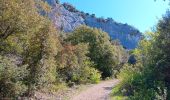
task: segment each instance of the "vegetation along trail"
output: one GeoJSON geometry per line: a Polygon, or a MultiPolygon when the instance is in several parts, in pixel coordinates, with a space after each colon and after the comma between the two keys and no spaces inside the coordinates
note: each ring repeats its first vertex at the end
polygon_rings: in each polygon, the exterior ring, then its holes
{"type": "Polygon", "coordinates": [[[76,96],[75,96],[70,100],[108,100],[109,98],[109,93],[110,95],[112,88],[120,81],[118,80],[110,80],[102,82],[100,84],[94,85],[95,86],[89,88],[86,90],[81,92],[76,96]]]}

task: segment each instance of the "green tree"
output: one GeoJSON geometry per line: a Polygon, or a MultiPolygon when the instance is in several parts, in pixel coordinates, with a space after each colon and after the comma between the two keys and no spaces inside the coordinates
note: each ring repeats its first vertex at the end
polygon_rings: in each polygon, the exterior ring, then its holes
{"type": "Polygon", "coordinates": [[[8,1],[0,0],[0,25],[1,23],[0,30],[0,52],[2,55],[11,54],[16,55],[22,57],[23,61],[22,63],[28,65],[27,70],[30,70],[30,72],[26,79],[25,78],[26,83],[29,87],[29,92],[33,89],[41,88],[44,86],[46,86],[55,82],[56,74],[56,67],[55,62],[56,64],[55,58],[54,58],[57,54],[61,45],[60,44],[60,40],[59,42],[57,33],[58,34],[55,28],[45,14],[48,14],[48,11],[50,11],[50,7],[44,2],[40,0],[41,1],[33,0],[16,0],[8,1]],[[43,12],[43,17],[42,15],[43,12]]]}
{"type": "Polygon", "coordinates": [[[102,74],[103,78],[112,76],[114,73],[114,69],[117,63],[119,63],[118,59],[116,58],[115,49],[113,45],[111,44],[110,39],[107,33],[104,32],[100,30],[91,28],[86,26],[82,26],[78,28],[69,36],[68,37],[67,41],[69,41],[74,45],[78,44],[79,43],[85,43],[89,44],[89,50],[88,57],[94,62],[96,66],[94,67],[97,68],[100,72],[101,70],[102,74]]]}
{"type": "Polygon", "coordinates": [[[88,50],[88,45],[86,44],[79,44],[74,46],[70,44],[65,44],[61,52],[59,52],[58,56],[56,58],[58,62],[58,70],[59,74],[64,81],[69,82],[71,81],[79,84],[82,83],[86,83],[91,82],[95,83],[99,81],[100,79],[100,73],[92,67],[95,65],[90,61],[89,57],[86,56],[89,51],[88,50]]]}
{"type": "Polygon", "coordinates": [[[42,88],[51,84],[55,83],[56,79],[56,62],[55,57],[60,50],[61,46],[59,39],[58,41],[58,36],[56,31],[52,24],[47,20],[43,20],[44,24],[44,27],[40,28],[38,32],[33,34],[31,38],[30,39],[29,43],[23,54],[24,56],[24,63],[28,64],[30,66],[28,67],[30,70],[30,74],[28,78],[28,82],[29,86],[30,89],[35,88],[41,89],[42,88]]]}
{"type": "Polygon", "coordinates": [[[27,87],[24,83],[24,79],[28,74],[27,66],[19,66],[15,63],[18,63],[14,60],[16,59],[6,57],[0,56],[0,97],[1,99],[6,98],[10,98],[8,97],[14,98],[22,95],[27,91],[27,87]]]}
{"type": "Polygon", "coordinates": [[[170,26],[170,13],[169,10],[163,18],[163,20],[160,20],[157,27],[157,35],[155,39],[155,43],[154,41],[153,46],[155,50],[153,52],[154,55],[153,58],[155,64],[154,64],[156,68],[158,73],[159,73],[160,77],[162,77],[165,82],[165,83],[168,88],[168,99],[170,99],[170,86],[169,88],[170,80],[170,73],[169,75],[170,69],[170,52],[169,54],[170,48],[170,38],[169,40],[170,34],[169,28],[170,26]]]}
{"type": "Polygon", "coordinates": [[[0,40],[1,44],[0,45],[0,50],[1,52],[5,51],[12,52],[22,51],[21,48],[22,50],[25,44],[26,44],[28,39],[32,36],[32,33],[39,31],[37,30],[43,26],[42,21],[45,18],[38,13],[41,11],[49,12],[50,10],[50,8],[47,4],[40,0],[41,1],[29,0],[16,0],[8,1],[0,0],[0,40]],[[17,49],[18,47],[19,49],[19,50],[17,49]]]}
{"type": "Polygon", "coordinates": [[[170,74],[169,76],[170,68],[170,53],[169,55],[170,47],[170,41],[169,37],[170,35],[169,30],[170,24],[170,14],[168,11],[167,13],[159,22],[157,26],[157,30],[153,33],[154,32],[147,32],[148,36],[143,40],[140,42],[139,47],[135,50],[134,51],[134,55],[136,56],[137,60],[137,64],[136,64],[130,69],[129,67],[122,70],[121,75],[123,82],[119,87],[118,92],[122,94],[121,90],[124,90],[125,94],[129,94],[125,96],[128,96],[130,100],[137,100],[142,99],[147,100],[151,99],[162,100],[169,100],[170,98],[170,86],[169,88],[170,80],[170,74]],[[140,63],[140,66],[136,65],[140,63]],[[130,90],[132,91],[128,92],[126,92],[130,90]]]}

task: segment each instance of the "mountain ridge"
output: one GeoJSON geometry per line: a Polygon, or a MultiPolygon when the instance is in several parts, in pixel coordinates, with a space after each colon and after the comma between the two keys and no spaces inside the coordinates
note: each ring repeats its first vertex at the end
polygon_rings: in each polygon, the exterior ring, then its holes
{"type": "Polygon", "coordinates": [[[93,14],[85,13],[78,10],[73,6],[71,4],[67,3],[59,4],[58,2],[57,4],[55,0],[46,0],[51,7],[52,5],[52,10],[50,14],[49,15],[50,19],[53,21],[57,29],[58,29],[65,32],[71,32],[75,29],[81,25],[86,25],[94,28],[98,28],[101,29],[109,34],[109,35],[113,40],[118,39],[123,46],[128,49],[133,49],[137,47],[138,43],[141,39],[142,37],[142,33],[137,29],[132,26],[125,24],[119,23],[115,21],[111,18],[103,19],[105,18],[98,18],[93,14]]]}

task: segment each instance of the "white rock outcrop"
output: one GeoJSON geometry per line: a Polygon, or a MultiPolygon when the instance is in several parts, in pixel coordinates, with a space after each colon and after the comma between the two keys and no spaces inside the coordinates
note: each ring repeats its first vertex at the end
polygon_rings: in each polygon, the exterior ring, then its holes
{"type": "Polygon", "coordinates": [[[141,40],[142,36],[142,34],[135,28],[127,24],[118,23],[111,18],[103,19],[105,18],[96,18],[94,14],[90,15],[90,14],[78,11],[77,9],[70,4],[66,3],[62,4],[58,4],[54,1],[56,0],[45,0],[52,6],[52,10],[50,14],[49,15],[50,18],[54,23],[57,29],[58,29],[65,32],[70,32],[77,28],[79,26],[84,24],[85,25],[92,27],[99,28],[108,33],[113,40],[116,39],[118,39],[125,48],[130,49],[134,49],[137,45],[140,40],[141,40]]]}

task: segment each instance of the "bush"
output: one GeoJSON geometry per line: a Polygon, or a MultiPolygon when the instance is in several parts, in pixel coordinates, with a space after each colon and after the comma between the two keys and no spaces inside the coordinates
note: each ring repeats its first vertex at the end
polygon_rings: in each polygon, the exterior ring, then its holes
{"type": "Polygon", "coordinates": [[[78,82],[79,84],[92,83],[98,83],[100,81],[101,75],[99,71],[94,68],[90,67],[84,67],[80,69],[80,73],[75,73],[72,78],[73,83],[74,82],[78,82]]]}
{"type": "Polygon", "coordinates": [[[132,95],[134,91],[133,90],[132,82],[136,79],[134,78],[138,76],[138,75],[137,71],[133,70],[132,66],[125,65],[124,68],[125,69],[122,69],[118,76],[118,78],[122,81],[113,89],[112,94],[115,96],[119,95],[122,96],[127,96],[132,95]]]}
{"type": "Polygon", "coordinates": [[[91,68],[90,69],[90,74],[89,72],[90,76],[90,83],[99,83],[101,78],[101,74],[97,69],[91,68]]]}
{"type": "Polygon", "coordinates": [[[24,93],[25,93],[27,89],[26,85],[25,85],[23,80],[24,78],[28,73],[27,69],[26,71],[26,66],[18,66],[13,62],[9,58],[0,56],[0,98],[14,98],[20,96],[24,93]]]}
{"type": "Polygon", "coordinates": [[[123,97],[128,98],[128,100],[161,100],[165,100],[167,96],[167,90],[164,83],[158,80],[156,80],[156,76],[153,74],[150,73],[154,73],[150,70],[148,70],[140,71],[138,70],[139,66],[137,65],[134,66],[127,66],[121,71],[119,75],[119,79],[121,80],[120,84],[119,84],[113,89],[112,94],[114,96],[119,96],[123,97]]]}
{"type": "MultiPolygon", "coordinates": [[[[137,67],[138,71],[133,71],[134,69],[135,68],[130,69],[126,69],[122,71],[120,75],[121,75],[122,81],[120,85],[118,85],[117,90],[116,92],[123,93],[125,93],[120,90],[124,90],[126,94],[127,93],[130,100],[169,100],[170,98],[170,73],[169,75],[170,69],[170,52],[169,54],[170,48],[170,39],[168,38],[170,35],[169,29],[170,23],[170,12],[168,11],[166,15],[160,20],[157,26],[156,25],[157,29],[154,33],[152,32],[148,32],[146,33],[147,37],[141,41],[138,48],[134,51],[137,62],[135,63],[142,63],[140,64],[144,67],[137,67]]],[[[133,65],[133,67],[136,67],[136,65],[133,65]]]]}

